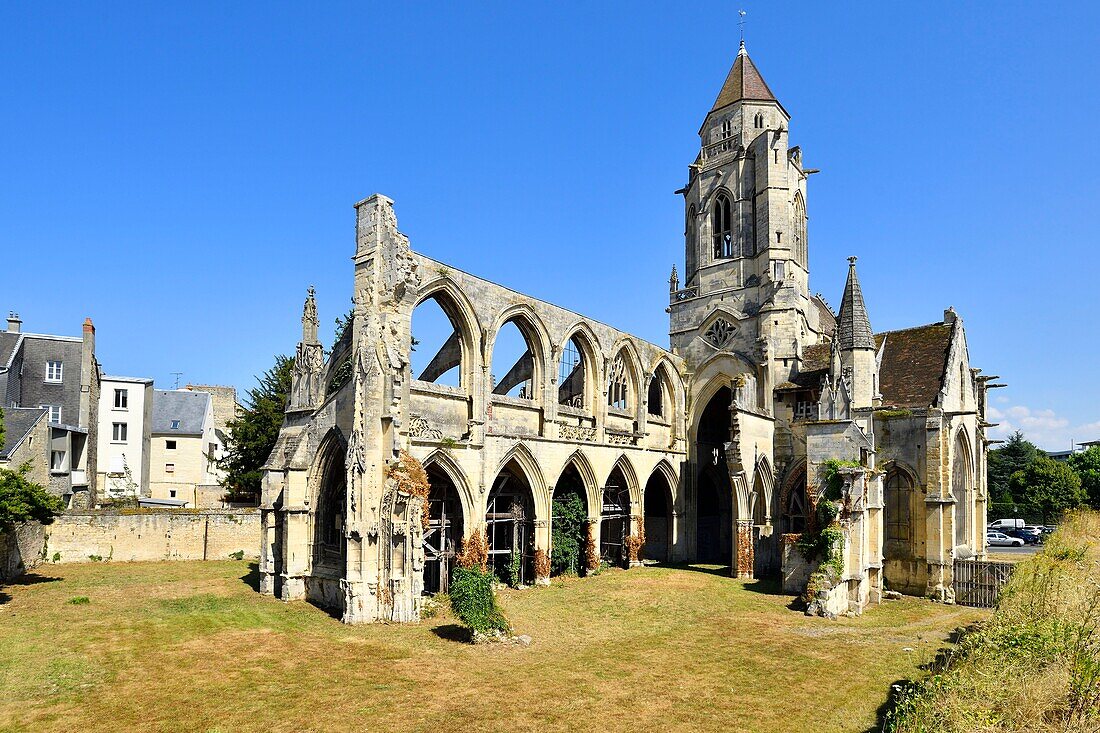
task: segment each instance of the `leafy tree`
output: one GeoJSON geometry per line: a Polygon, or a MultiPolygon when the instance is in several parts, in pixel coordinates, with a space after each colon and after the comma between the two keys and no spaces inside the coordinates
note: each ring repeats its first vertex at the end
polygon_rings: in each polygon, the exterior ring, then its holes
{"type": "Polygon", "coordinates": [[[583,565],[582,556],[587,530],[587,514],[581,497],[575,492],[570,491],[554,498],[553,503],[551,570],[552,574],[560,574],[564,572],[577,573],[583,565]]]}
{"type": "Polygon", "coordinates": [[[1083,489],[1087,496],[1087,500],[1090,506],[1100,509],[1100,446],[1093,446],[1081,453],[1072,455],[1069,459],[1069,465],[1079,477],[1083,489]]]}
{"type": "Polygon", "coordinates": [[[1010,485],[1010,479],[1016,472],[1026,470],[1040,454],[1039,448],[1025,439],[1021,431],[1016,431],[1002,447],[989,451],[988,458],[988,487],[993,501],[1001,503],[1019,503],[1023,501],[1023,495],[1013,494],[1010,485]]]}
{"type": "Polygon", "coordinates": [[[335,319],[335,336],[333,351],[337,349],[341,342],[347,339],[349,344],[347,356],[333,371],[326,389],[326,395],[335,393],[351,380],[353,362],[350,351],[351,328],[353,323],[354,313],[354,305],[346,314],[335,319]]]}
{"type": "Polygon", "coordinates": [[[1081,505],[1087,499],[1079,477],[1067,463],[1055,461],[1045,455],[1041,455],[1027,467],[1013,474],[1010,480],[1010,489],[1014,496],[1022,496],[1024,501],[1039,510],[1045,519],[1081,505]]]}
{"type": "Polygon", "coordinates": [[[260,493],[263,466],[273,451],[279,431],[284,421],[285,409],[291,387],[293,360],[281,354],[275,358],[275,364],[258,379],[258,386],[248,391],[247,404],[237,417],[229,423],[227,454],[218,464],[227,473],[221,483],[227,490],[227,498],[233,501],[257,501],[260,493]]]}
{"type": "Polygon", "coordinates": [[[61,512],[63,507],[60,497],[51,495],[42,487],[27,478],[31,468],[30,463],[25,463],[18,470],[0,469],[0,529],[11,530],[15,525],[29,521],[36,521],[46,524],[52,523],[54,517],[61,512]]]}

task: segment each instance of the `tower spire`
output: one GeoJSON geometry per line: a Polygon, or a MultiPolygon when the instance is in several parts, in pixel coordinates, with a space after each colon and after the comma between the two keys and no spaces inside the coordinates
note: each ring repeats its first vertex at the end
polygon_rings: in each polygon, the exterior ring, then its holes
{"type": "Polygon", "coordinates": [[[842,350],[867,348],[873,350],[875,346],[874,337],[867,312],[856,270],[857,256],[848,257],[849,270],[838,317],[837,334],[838,347],[842,350]]]}

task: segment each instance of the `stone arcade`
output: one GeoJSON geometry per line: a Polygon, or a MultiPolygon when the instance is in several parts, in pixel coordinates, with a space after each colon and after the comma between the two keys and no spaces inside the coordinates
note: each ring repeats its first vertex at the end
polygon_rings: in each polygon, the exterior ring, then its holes
{"type": "Polygon", "coordinates": [[[285,424],[264,472],[261,591],[287,600],[305,598],[340,611],[347,622],[417,620],[422,594],[446,589],[453,558],[471,532],[485,532],[496,571],[517,563],[524,583],[546,583],[555,495],[573,490],[587,509],[589,551],[580,563],[703,562],[729,565],[734,577],[782,576],[789,590],[802,590],[812,569],[792,543],[805,529],[823,489],[826,461],[842,460],[842,569],[817,595],[821,613],[857,612],[880,598],[883,587],[952,600],[952,559],[984,554],[987,379],[970,367],[962,319],[949,308],[940,323],[874,334],[852,259],[838,314],[808,289],[807,170],[799,147],[788,147],[788,116],[742,47],[700,131],[701,148],[682,191],[686,212],[684,281],[670,277],[670,350],[508,289],[413,252],[398,228],[392,200],[377,194],[357,204],[353,321],[348,333],[324,360],[312,288],[308,294],[285,424]],[[411,372],[413,312],[429,302],[442,309],[454,331],[419,375],[411,372]],[[432,487],[427,501],[402,490],[396,471],[405,451],[424,465],[432,487]],[[518,330],[527,349],[512,363],[494,363],[496,338],[507,326],[518,330]],[[458,374],[451,386],[439,382],[445,373],[458,374]]]}

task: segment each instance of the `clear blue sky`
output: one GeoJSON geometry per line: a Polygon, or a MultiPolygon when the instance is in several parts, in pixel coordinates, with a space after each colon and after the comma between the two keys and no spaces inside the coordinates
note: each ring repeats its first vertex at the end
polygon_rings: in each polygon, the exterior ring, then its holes
{"type": "MultiPolygon", "coordinates": [[[[108,373],[151,377],[169,387],[177,370],[186,381],[250,386],[275,353],[294,350],[305,287],[317,285],[325,341],[350,298],[354,202],[376,191],[394,197],[401,226],[418,251],[667,345],[667,276],[682,257],[680,187],[698,147],[697,131],[737,51],[736,3],[623,3],[370,4],[188,3],[176,9],[159,4],[4,3],[0,10],[0,250],[0,309],[20,311],[28,331],[76,334],[85,315],[97,324],[99,356],[108,373]]],[[[876,331],[936,321],[950,304],[966,319],[972,362],[1010,382],[994,404],[1002,420],[1049,448],[1100,436],[1097,234],[1098,100],[1095,34],[1100,15],[1096,4],[838,4],[748,3],[747,45],[756,65],[792,115],[791,142],[803,146],[805,165],[821,169],[809,190],[811,288],[838,304],[848,254],[855,254],[876,331]]]]}

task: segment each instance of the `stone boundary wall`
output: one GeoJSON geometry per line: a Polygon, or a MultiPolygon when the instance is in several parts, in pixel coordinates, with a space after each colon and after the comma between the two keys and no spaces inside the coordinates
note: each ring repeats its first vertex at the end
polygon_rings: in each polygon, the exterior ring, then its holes
{"type": "Polygon", "coordinates": [[[132,561],[188,560],[224,560],[239,552],[246,558],[258,558],[261,536],[260,513],[254,509],[233,510],[202,510],[94,511],[66,513],[44,528],[45,544],[39,555],[45,562],[132,561]]]}
{"type": "Polygon", "coordinates": [[[36,521],[20,525],[10,532],[0,532],[0,584],[6,583],[18,577],[37,564],[41,558],[44,539],[44,527],[36,521]]]}

